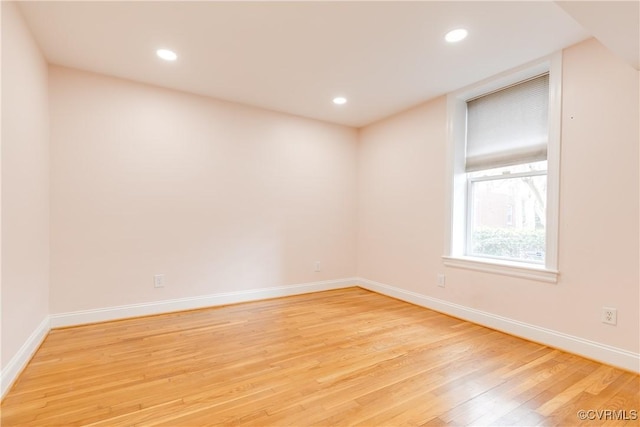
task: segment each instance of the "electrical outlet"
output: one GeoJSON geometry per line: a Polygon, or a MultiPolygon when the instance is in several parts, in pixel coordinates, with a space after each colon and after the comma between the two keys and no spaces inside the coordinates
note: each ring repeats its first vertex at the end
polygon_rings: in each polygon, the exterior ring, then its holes
{"type": "Polygon", "coordinates": [[[164,274],[158,274],[154,275],[154,287],[157,288],[163,288],[165,285],[165,278],[164,274]]]}
{"type": "Polygon", "coordinates": [[[438,274],[437,277],[437,286],[440,287],[444,288],[445,286],[445,275],[443,274],[438,274]]]}
{"type": "Polygon", "coordinates": [[[321,270],[320,261],[316,261],[315,264],[315,270],[313,271],[317,272],[320,272],[321,270]]]}
{"type": "Polygon", "coordinates": [[[607,307],[603,307],[602,310],[602,322],[607,324],[616,325],[617,323],[617,309],[615,308],[607,307]]]}

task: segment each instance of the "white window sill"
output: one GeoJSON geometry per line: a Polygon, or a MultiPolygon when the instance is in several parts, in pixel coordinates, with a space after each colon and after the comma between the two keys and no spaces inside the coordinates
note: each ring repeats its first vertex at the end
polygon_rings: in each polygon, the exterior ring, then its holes
{"type": "Polygon", "coordinates": [[[448,256],[443,256],[443,262],[445,266],[460,268],[484,272],[515,277],[551,283],[557,283],[559,272],[555,270],[548,269],[541,265],[530,264],[489,259],[470,257],[464,256],[460,257],[448,256]]]}

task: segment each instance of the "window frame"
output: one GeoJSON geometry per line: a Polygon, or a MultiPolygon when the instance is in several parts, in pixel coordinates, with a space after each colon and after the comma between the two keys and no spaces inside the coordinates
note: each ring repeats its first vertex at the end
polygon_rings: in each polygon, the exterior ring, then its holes
{"type": "Polygon", "coordinates": [[[551,55],[532,62],[454,92],[447,95],[447,158],[445,236],[443,262],[445,266],[474,270],[552,283],[556,283],[559,274],[558,267],[559,180],[560,176],[561,105],[562,81],[562,52],[557,52],[551,55]],[[545,265],[525,262],[470,256],[466,255],[467,235],[467,219],[470,207],[467,174],[465,170],[466,101],[536,76],[549,72],[549,132],[547,150],[547,186],[546,238],[545,265]]]}

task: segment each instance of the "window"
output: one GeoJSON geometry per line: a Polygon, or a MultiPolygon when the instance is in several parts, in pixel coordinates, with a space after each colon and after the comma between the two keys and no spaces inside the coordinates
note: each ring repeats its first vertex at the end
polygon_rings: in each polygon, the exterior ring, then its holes
{"type": "Polygon", "coordinates": [[[469,213],[467,217],[467,227],[466,254],[472,256],[544,264],[546,249],[545,241],[547,168],[546,160],[509,167],[492,169],[469,173],[467,186],[469,213]],[[514,218],[514,206],[516,214],[514,218]]]}
{"type": "Polygon", "coordinates": [[[447,229],[445,259],[447,265],[554,282],[557,277],[557,235],[559,156],[560,86],[559,55],[500,76],[449,95],[449,171],[450,225],[447,229]]]}

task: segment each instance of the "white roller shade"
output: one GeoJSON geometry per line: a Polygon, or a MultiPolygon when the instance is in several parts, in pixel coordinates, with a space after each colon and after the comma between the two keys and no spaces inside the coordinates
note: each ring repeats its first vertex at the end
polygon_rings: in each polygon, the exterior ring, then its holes
{"type": "Polygon", "coordinates": [[[548,73],[486,95],[467,101],[466,171],[473,171],[543,160],[547,158],[548,122],[548,105],[549,83],[548,73]]]}

